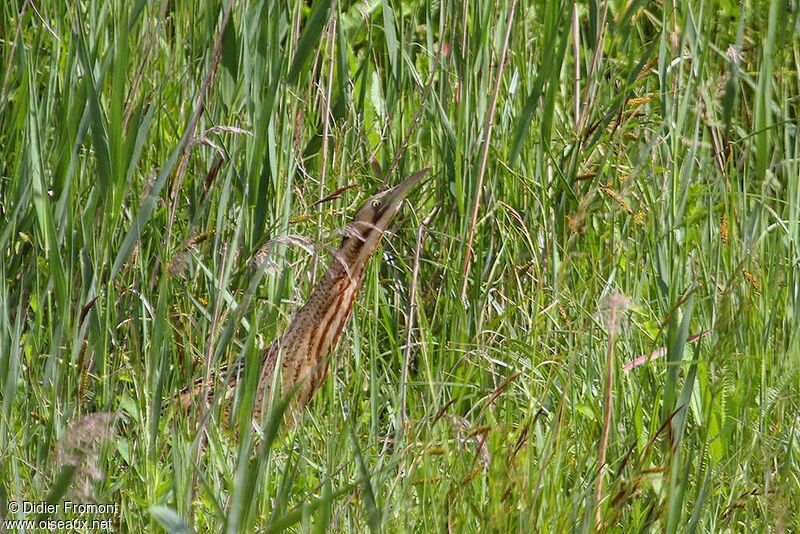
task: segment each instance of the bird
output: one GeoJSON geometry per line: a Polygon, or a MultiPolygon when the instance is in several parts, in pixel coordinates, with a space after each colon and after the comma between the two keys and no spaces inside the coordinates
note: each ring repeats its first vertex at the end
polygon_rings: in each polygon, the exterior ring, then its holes
{"type": "MultiPolygon", "coordinates": [[[[273,382],[280,383],[280,393],[284,395],[291,391],[293,395],[291,402],[295,413],[309,402],[326,378],[330,361],[329,357],[335,348],[352,312],[354,303],[363,281],[365,269],[378,247],[383,236],[409,194],[429,172],[429,168],[424,168],[408,177],[397,185],[370,197],[365,201],[346,228],[342,240],[322,278],[316,285],[305,303],[294,315],[284,333],[274,340],[261,355],[261,367],[253,407],[252,420],[259,421],[263,413],[268,413],[272,392],[273,382]],[[280,382],[273,380],[280,361],[280,382]]],[[[213,395],[213,384],[206,384],[202,378],[181,392],[181,405],[186,409],[207,385],[213,395]]],[[[227,395],[230,395],[243,373],[244,359],[240,357],[230,370],[224,368],[220,370],[228,382],[227,395]]],[[[223,409],[223,419],[229,420],[229,406],[223,409]]]]}

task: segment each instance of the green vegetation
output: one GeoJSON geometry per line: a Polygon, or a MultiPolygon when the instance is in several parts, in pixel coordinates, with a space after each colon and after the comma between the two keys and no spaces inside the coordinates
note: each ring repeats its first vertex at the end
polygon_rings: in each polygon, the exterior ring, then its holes
{"type": "MultiPolygon", "coordinates": [[[[277,2],[254,0],[60,2],[15,0],[0,8],[0,516],[13,519],[12,501],[119,503],[113,519],[117,531],[387,530],[392,531],[756,531],[799,528],[800,358],[800,6],[795,2],[673,2],[443,1],[277,2]],[[230,430],[221,425],[215,409],[180,410],[174,397],[183,386],[241,355],[254,362],[310,291],[360,200],[426,165],[433,176],[413,194],[373,262],[323,388],[293,426],[274,413],[264,429],[254,427],[246,410],[236,411],[230,430]],[[269,268],[258,272],[252,258],[267,251],[269,268]],[[655,357],[628,371],[622,366],[644,355],[655,357]]],[[[252,395],[257,375],[252,371],[238,395],[252,395]]]]}

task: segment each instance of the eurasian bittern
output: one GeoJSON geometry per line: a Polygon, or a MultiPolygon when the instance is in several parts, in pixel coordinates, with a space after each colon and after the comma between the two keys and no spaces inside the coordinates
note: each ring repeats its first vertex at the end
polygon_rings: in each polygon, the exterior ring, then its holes
{"type": "MultiPolygon", "coordinates": [[[[253,418],[257,420],[268,406],[277,362],[281,361],[281,392],[285,395],[294,388],[294,401],[298,407],[305,405],[323,382],[327,374],[330,354],[334,349],[349,317],[368,262],[407,195],[428,172],[427,168],[410,176],[397,186],[370,197],[358,211],[346,230],[339,249],[334,253],[332,262],[304,305],[294,316],[284,334],[274,341],[262,355],[261,368],[254,404],[253,418]]],[[[230,386],[236,386],[243,363],[241,358],[227,374],[230,386]]],[[[182,394],[182,405],[188,406],[194,393],[202,390],[202,379],[190,390],[182,394]]]]}

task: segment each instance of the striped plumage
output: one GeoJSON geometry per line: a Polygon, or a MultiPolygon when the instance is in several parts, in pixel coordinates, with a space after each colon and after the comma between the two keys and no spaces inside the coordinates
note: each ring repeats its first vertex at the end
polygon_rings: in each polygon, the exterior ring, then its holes
{"type": "Polygon", "coordinates": [[[287,392],[298,383],[295,401],[300,405],[306,404],[327,375],[328,357],[335,347],[352,310],[354,300],[362,282],[365,263],[348,270],[338,261],[334,260],[304,306],[296,314],[283,336],[271,344],[264,357],[254,407],[253,418],[260,418],[262,408],[267,408],[276,364],[280,355],[281,366],[282,392],[287,392]]]}
{"type": "MultiPolygon", "coordinates": [[[[296,408],[305,405],[323,382],[327,374],[330,354],[335,348],[352,310],[367,263],[377,248],[383,235],[410,191],[427,174],[428,168],[414,174],[395,187],[369,198],[359,210],[347,228],[341,244],[323,277],[301,309],[296,313],[284,334],[274,341],[263,354],[253,413],[253,418],[258,420],[267,409],[277,363],[280,362],[281,378],[281,393],[285,394],[296,386],[294,401],[296,408]]],[[[181,396],[182,405],[187,406],[193,397],[202,390],[203,382],[199,381],[181,396]]],[[[230,377],[229,385],[234,387],[241,376],[242,361],[236,361],[232,373],[224,373],[230,377]]],[[[228,405],[224,410],[227,418],[228,405]]]]}

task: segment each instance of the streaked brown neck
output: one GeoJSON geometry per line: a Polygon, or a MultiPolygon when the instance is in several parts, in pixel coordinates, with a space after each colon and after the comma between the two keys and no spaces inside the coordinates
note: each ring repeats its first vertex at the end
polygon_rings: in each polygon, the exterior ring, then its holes
{"type": "MultiPolygon", "coordinates": [[[[306,373],[310,372],[316,376],[320,371],[324,376],[327,365],[327,358],[335,347],[351,313],[370,254],[362,262],[359,259],[362,246],[350,241],[336,252],[326,272],[311,294],[308,300],[298,312],[281,339],[281,344],[285,349],[305,353],[294,365],[283,371],[291,374],[283,379],[294,383],[306,373]],[[317,372],[313,372],[316,367],[324,367],[317,372]]],[[[317,381],[312,378],[312,383],[317,381]]]]}

